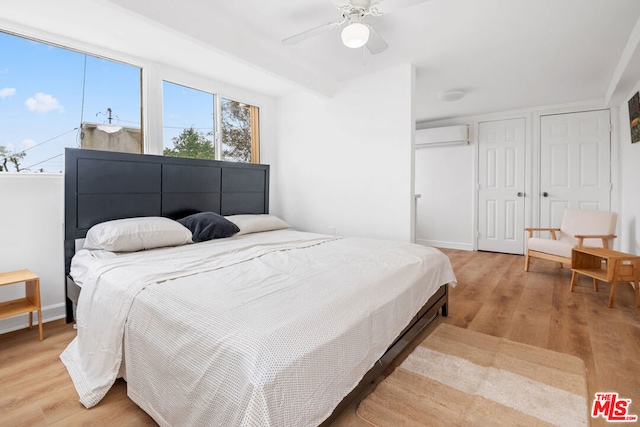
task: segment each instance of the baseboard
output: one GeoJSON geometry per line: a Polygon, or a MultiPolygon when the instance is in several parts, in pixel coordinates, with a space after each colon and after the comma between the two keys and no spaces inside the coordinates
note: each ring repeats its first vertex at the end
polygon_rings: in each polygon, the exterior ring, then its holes
{"type": "MultiPolygon", "coordinates": [[[[0,321],[0,334],[28,328],[29,325],[28,320],[28,313],[2,319],[0,321]]],[[[64,303],[62,303],[43,307],[42,310],[43,324],[49,322],[60,319],[65,318],[66,312],[64,303]]],[[[37,327],[37,312],[33,312],[33,318],[35,327],[37,327]]],[[[45,337],[46,335],[46,328],[45,330],[45,337]]]]}
{"type": "Polygon", "coordinates": [[[453,242],[438,241],[434,240],[420,239],[416,239],[416,243],[423,245],[428,246],[439,248],[454,249],[470,251],[473,251],[473,244],[468,244],[453,242]]]}

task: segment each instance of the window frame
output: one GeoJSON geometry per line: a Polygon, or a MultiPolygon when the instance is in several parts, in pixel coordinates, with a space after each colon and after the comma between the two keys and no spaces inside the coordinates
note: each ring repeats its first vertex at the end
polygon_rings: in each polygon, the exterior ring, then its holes
{"type": "MultiPolygon", "coordinates": [[[[141,89],[140,93],[141,101],[141,134],[143,149],[143,154],[156,155],[162,155],[163,149],[163,127],[162,81],[167,81],[214,94],[217,104],[222,97],[256,107],[264,112],[265,102],[271,104],[270,100],[273,96],[229,84],[201,74],[123,52],[85,42],[80,40],[14,23],[0,22],[0,31],[8,34],[74,51],[81,54],[85,54],[141,68],[141,89]]],[[[256,151],[252,145],[252,164],[254,150],[256,154],[255,164],[260,162],[264,129],[263,122],[259,116],[259,129],[256,134],[258,142],[256,151]]],[[[215,133],[216,152],[221,152],[218,146],[221,137],[218,126],[215,133]]],[[[215,115],[220,118],[220,113],[215,115]]]]}
{"type": "MultiPolygon", "coordinates": [[[[207,93],[213,96],[214,104],[214,120],[213,125],[214,127],[213,140],[215,156],[215,160],[224,161],[223,157],[222,124],[222,98],[247,105],[250,109],[251,125],[251,157],[249,163],[260,164],[260,121],[259,116],[261,108],[254,103],[241,101],[232,97],[225,96],[219,92],[214,92],[205,88],[164,77],[161,80],[160,88],[164,88],[165,82],[185,87],[191,89],[207,93]]],[[[159,153],[162,155],[164,146],[164,105],[162,102],[161,109],[162,122],[160,127],[161,131],[160,139],[161,145],[159,153]]],[[[161,94],[161,99],[164,99],[161,94]]]]}
{"type": "MultiPolygon", "coordinates": [[[[144,98],[145,88],[145,81],[144,77],[145,69],[144,61],[105,49],[99,49],[93,46],[54,35],[35,30],[27,30],[18,28],[0,23],[0,32],[11,36],[20,38],[25,40],[50,46],[85,56],[85,65],[87,56],[136,68],[139,70],[140,90],[139,89],[140,105],[140,144],[143,154],[146,154],[146,113],[144,98]]],[[[64,172],[37,172],[37,174],[47,174],[58,175],[64,172]]],[[[78,126],[79,130],[82,123],[78,126]]]]}

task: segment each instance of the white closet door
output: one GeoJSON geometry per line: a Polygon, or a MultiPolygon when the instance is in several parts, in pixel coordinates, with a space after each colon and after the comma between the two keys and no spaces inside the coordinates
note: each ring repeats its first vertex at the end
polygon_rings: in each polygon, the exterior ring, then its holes
{"type": "Polygon", "coordinates": [[[478,126],[478,147],[479,151],[478,166],[478,229],[477,246],[479,250],[519,254],[524,254],[525,162],[525,118],[518,119],[482,122],[478,126]]]}
{"type": "Polygon", "coordinates": [[[610,110],[593,111],[543,116],[541,118],[540,227],[559,227],[564,209],[569,208],[589,209],[606,211],[610,210],[611,183],[610,174],[610,110]]]}

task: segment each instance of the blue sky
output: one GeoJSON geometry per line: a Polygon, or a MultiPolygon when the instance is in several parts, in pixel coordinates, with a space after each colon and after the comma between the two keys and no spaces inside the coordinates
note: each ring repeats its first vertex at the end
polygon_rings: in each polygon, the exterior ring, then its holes
{"type": "MultiPolygon", "coordinates": [[[[107,123],[107,108],[112,108],[113,123],[129,127],[140,127],[140,68],[37,42],[0,32],[0,145],[17,152],[25,150],[26,156],[21,162],[21,166],[35,172],[42,168],[46,172],[60,172],[63,168],[63,147],[79,147],[79,127],[81,122],[107,123]]],[[[213,95],[170,83],[164,83],[164,145],[172,148],[171,138],[180,133],[183,128],[193,126],[205,133],[213,128],[213,95]]]]}
{"type": "MultiPolygon", "coordinates": [[[[185,127],[192,127],[206,135],[213,130],[214,122],[214,98],[213,94],[197,90],[169,82],[163,82],[163,126],[164,146],[173,148],[172,138],[180,134],[185,127]]],[[[208,136],[209,140],[213,141],[213,136],[208,136]]]]}

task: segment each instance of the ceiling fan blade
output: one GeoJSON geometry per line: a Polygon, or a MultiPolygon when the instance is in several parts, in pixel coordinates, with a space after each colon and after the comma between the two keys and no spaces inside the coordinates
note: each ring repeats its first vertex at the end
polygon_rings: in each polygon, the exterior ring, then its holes
{"type": "Polygon", "coordinates": [[[388,48],[388,44],[386,42],[378,32],[370,25],[366,24],[369,29],[369,39],[366,46],[370,53],[374,55],[382,52],[388,48]]]}
{"type": "Polygon", "coordinates": [[[319,35],[328,30],[339,27],[346,21],[344,19],[343,21],[324,24],[310,29],[297,34],[286,38],[282,40],[282,43],[286,45],[292,45],[315,36],[319,35]]]}
{"type": "Polygon", "coordinates": [[[374,16],[378,16],[390,13],[395,11],[401,9],[412,6],[429,1],[430,0],[382,0],[370,6],[369,13],[374,16]]]}

